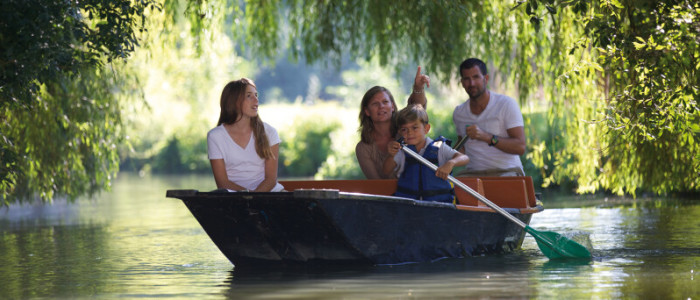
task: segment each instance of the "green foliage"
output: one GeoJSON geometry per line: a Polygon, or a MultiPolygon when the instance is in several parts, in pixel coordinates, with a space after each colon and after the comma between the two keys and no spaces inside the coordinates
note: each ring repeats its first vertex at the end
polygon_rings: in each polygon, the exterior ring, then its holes
{"type": "MultiPolygon", "coordinates": [[[[254,53],[257,59],[271,59],[287,48],[291,51],[292,59],[304,58],[308,64],[322,60],[338,64],[348,55],[353,59],[363,59],[367,61],[377,58],[382,66],[390,65],[402,70],[419,62],[427,73],[438,74],[446,81],[456,75],[456,68],[466,55],[492,58],[506,72],[519,72],[511,65],[517,61],[524,61],[527,57],[511,50],[519,45],[513,43],[517,34],[531,36],[529,23],[519,24],[512,23],[526,14],[519,11],[511,11],[510,2],[500,1],[483,3],[474,1],[414,1],[407,5],[398,5],[391,1],[312,1],[308,0],[274,1],[248,0],[236,6],[230,17],[232,31],[248,53],[254,53]]],[[[223,0],[190,1],[189,7],[200,15],[217,15],[216,7],[226,7],[228,2],[223,0]]]]}
{"type": "Polygon", "coordinates": [[[2,11],[0,17],[0,74],[2,106],[11,105],[20,105],[29,109],[38,96],[42,84],[56,82],[57,78],[74,75],[86,68],[101,66],[104,59],[126,58],[137,44],[136,31],[142,30],[146,10],[158,8],[157,1],[103,0],[73,1],[51,0],[2,0],[2,11]]]}
{"type": "Polygon", "coordinates": [[[280,148],[280,161],[284,168],[280,169],[280,176],[296,177],[309,176],[314,176],[317,172],[319,168],[326,160],[331,151],[331,143],[330,134],[340,126],[339,123],[331,121],[322,121],[310,119],[305,119],[295,122],[293,127],[287,128],[279,133],[282,141],[280,148]]]}
{"type": "MultiPolygon", "coordinates": [[[[380,65],[378,61],[375,59],[370,61],[360,61],[358,64],[360,68],[358,69],[342,70],[341,76],[342,78],[342,84],[335,86],[330,86],[326,88],[327,92],[334,97],[342,100],[343,107],[359,110],[362,98],[367,90],[374,86],[380,85],[391,91],[397,105],[402,107],[406,105],[408,97],[403,89],[401,89],[402,83],[392,76],[391,72],[380,65]]],[[[414,74],[415,76],[415,69],[413,69],[414,74]]],[[[412,78],[410,82],[412,85],[412,78]]]]}
{"type": "Polygon", "coordinates": [[[610,102],[606,108],[605,121],[609,150],[604,152],[604,167],[609,175],[602,178],[612,186],[622,186],[627,178],[634,178],[641,189],[649,188],[659,192],[700,189],[700,180],[697,175],[700,168],[700,131],[698,127],[700,120],[700,45],[700,4],[696,2],[691,6],[690,2],[680,1],[675,5],[668,3],[647,3],[643,6],[638,5],[625,7],[621,5],[607,8],[613,14],[590,22],[596,26],[605,26],[616,32],[616,36],[594,43],[602,55],[598,59],[610,80],[610,102]]]}
{"type": "Polygon", "coordinates": [[[115,149],[121,141],[121,128],[120,109],[110,92],[110,88],[114,83],[110,81],[110,77],[86,68],[75,81],[66,78],[62,81],[44,85],[39,94],[43,95],[31,104],[31,110],[18,106],[7,106],[2,113],[3,119],[0,128],[4,139],[3,152],[3,164],[8,173],[3,173],[2,190],[6,205],[12,200],[33,200],[36,195],[48,201],[57,195],[66,195],[71,198],[86,194],[90,195],[109,185],[112,176],[117,170],[118,158],[115,149]]]}
{"type": "Polygon", "coordinates": [[[56,195],[66,195],[71,198],[84,194],[92,194],[109,185],[111,176],[116,170],[116,147],[122,134],[120,108],[111,92],[119,86],[102,68],[104,62],[127,57],[137,44],[136,35],[138,30],[143,29],[144,15],[148,9],[158,8],[156,1],[104,0],[72,1],[52,0],[2,0],[0,16],[0,120],[1,152],[0,171],[0,190],[4,203],[37,197],[47,201],[56,195]]]}
{"type": "Polygon", "coordinates": [[[328,155],[328,156],[314,176],[315,179],[364,179],[366,178],[362,172],[357,161],[354,151],[334,151],[328,155]]]}
{"type": "Polygon", "coordinates": [[[199,135],[190,137],[189,134],[187,139],[181,140],[174,136],[169,137],[164,148],[160,149],[152,155],[144,156],[138,156],[126,155],[120,162],[120,168],[125,171],[149,173],[149,172],[156,173],[174,174],[179,173],[204,173],[211,172],[210,165],[207,155],[206,135],[200,133],[199,135]]]}
{"type": "Polygon", "coordinates": [[[182,158],[180,151],[181,147],[176,137],[171,137],[168,141],[166,146],[155,158],[153,167],[160,172],[167,173],[180,173],[186,170],[183,163],[182,158]]]}
{"type": "Polygon", "coordinates": [[[457,137],[456,129],[452,119],[453,114],[451,110],[443,109],[434,109],[428,104],[429,123],[431,126],[430,133],[429,131],[428,136],[434,139],[440,136],[443,136],[451,140],[453,145],[454,145],[458,142],[457,137]]]}
{"type": "MultiPolygon", "coordinates": [[[[594,191],[600,187],[620,194],[627,193],[634,194],[638,189],[662,192],[700,190],[700,158],[699,131],[700,109],[697,102],[700,97],[700,3],[688,1],[645,1],[629,2],[607,1],[569,1],[560,3],[557,10],[559,19],[567,22],[554,29],[561,30],[565,26],[582,30],[577,41],[564,43],[571,47],[570,54],[579,58],[575,62],[562,64],[570,69],[559,82],[561,87],[574,92],[564,91],[565,97],[557,98],[557,92],[550,91],[556,101],[553,107],[561,110],[555,113],[557,120],[551,120],[556,127],[566,129],[560,136],[560,147],[548,145],[552,150],[554,165],[560,167],[547,178],[556,182],[568,177],[577,178],[580,191],[594,191]]],[[[549,1],[528,1],[528,5],[537,3],[544,4],[549,1]]],[[[539,12],[532,10],[527,12],[534,17],[539,12]]]]}

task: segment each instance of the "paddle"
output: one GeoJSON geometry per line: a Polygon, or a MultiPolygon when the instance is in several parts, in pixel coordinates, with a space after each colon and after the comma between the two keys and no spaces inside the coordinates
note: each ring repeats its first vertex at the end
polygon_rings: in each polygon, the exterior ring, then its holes
{"type": "MultiPolygon", "coordinates": [[[[458,142],[453,148],[454,149],[459,151],[459,150],[468,139],[469,138],[468,135],[464,134],[466,135],[460,140],[458,142]]],[[[466,125],[466,127],[469,127],[471,125],[466,125]]]]}
{"type": "MultiPolygon", "coordinates": [[[[582,245],[557,233],[547,231],[539,232],[504,210],[483,196],[452,176],[448,174],[448,180],[472,195],[485,204],[511,221],[522,227],[525,231],[533,236],[544,255],[551,259],[574,258],[581,259],[583,258],[590,259],[592,255],[588,249],[582,245]]],[[[438,167],[412,150],[405,146],[402,142],[399,142],[404,152],[408,154],[433,170],[436,171],[438,167]]]]}

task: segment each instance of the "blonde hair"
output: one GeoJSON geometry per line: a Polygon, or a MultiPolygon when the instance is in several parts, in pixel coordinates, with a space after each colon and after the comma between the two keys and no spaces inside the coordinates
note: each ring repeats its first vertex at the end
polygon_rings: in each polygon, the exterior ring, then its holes
{"type": "Polygon", "coordinates": [[[397,116],[397,126],[399,127],[405,124],[416,121],[420,120],[424,124],[428,124],[429,122],[428,114],[427,113],[421,104],[413,104],[415,105],[410,105],[400,111],[397,116]]]}
{"type": "MultiPolygon", "coordinates": [[[[241,78],[241,79],[229,82],[224,88],[221,95],[220,104],[221,110],[219,119],[217,125],[234,123],[242,118],[241,108],[245,95],[247,86],[256,87],[253,81],[247,78],[241,78]]],[[[253,133],[255,140],[255,146],[256,152],[260,158],[265,159],[274,158],[265,130],[264,125],[259,115],[250,119],[250,125],[253,129],[253,133]]]]}

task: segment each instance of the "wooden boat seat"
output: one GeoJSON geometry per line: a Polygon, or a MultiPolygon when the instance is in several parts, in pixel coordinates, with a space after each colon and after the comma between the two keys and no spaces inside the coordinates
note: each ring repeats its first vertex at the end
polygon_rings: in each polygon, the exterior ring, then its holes
{"type": "Polygon", "coordinates": [[[503,207],[536,207],[536,201],[533,182],[531,177],[527,176],[515,176],[513,177],[480,177],[484,187],[484,196],[491,201],[503,207]]]}
{"type": "MultiPolygon", "coordinates": [[[[497,205],[502,207],[519,208],[528,208],[536,206],[536,202],[532,178],[528,176],[521,177],[458,177],[456,178],[497,205]]],[[[382,195],[390,196],[396,191],[397,184],[397,180],[393,179],[381,179],[379,180],[292,180],[280,181],[286,190],[291,191],[298,189],[331,189],[348,192],[382,195]]],[[[458,205],[472,206],[476,207],[485,205],[479,201],[473,196],[458,187],[454,187],[458,205]]]]}
{"type": "MultiPolygon", "coordinates": [[[[473,196],[467,192],[455,185],[455,193],[457,200],[457,204],[461,205],[474,206],[478,206],[480,202],[473,196]]],[[[479,178],[473,177],[456,177],[456,179],[468,186],[481,195],[485,195],[484,191],[484,187],[482,182],[479,178]]]]}

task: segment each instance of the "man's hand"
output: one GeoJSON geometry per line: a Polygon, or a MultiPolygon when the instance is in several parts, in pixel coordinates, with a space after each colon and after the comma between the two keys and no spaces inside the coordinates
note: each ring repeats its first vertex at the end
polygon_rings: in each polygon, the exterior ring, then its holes
{"type": "Polygon", "coordinates": [[[492,134],[489,134],[489,133],[482,130],[476,125],[472,125],[466,128],[466,135],[471,139],[473,139],[483,141],[489,144],[492,137],[492,134]]]}

